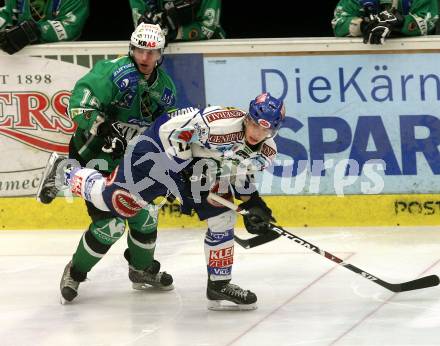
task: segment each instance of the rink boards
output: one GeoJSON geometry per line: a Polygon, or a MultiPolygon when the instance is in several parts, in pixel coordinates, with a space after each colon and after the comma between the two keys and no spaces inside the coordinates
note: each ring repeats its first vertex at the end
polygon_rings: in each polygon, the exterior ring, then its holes
{"type": "MultiPolygon", "coordinates": [[[[327,196],[266,196],[265,200],[272,209],[278,224],[286,227],[355,226],[402,226],[435,225],[440,224],[440,197],[436,195],[346,195],[345,197],[327,196]]],[[[38,204],[34,198],[22,198],[0,198],[0,229],[84,229],[88,227],[89,219],[84,203],[78,198],[69,201],[61,197],[57,198],[51,205],[38,204]]],[[[181,215],[178,204],[165,204],[159,214],[159,229],[174,228],[195,228],[204,227],[204,222],[200,222],[196,216],[181,215]]],[[[243,227],[241,217],[238,217],[237,227],[243,227]]]]}
{"type": "MultiPolygon", "coordinates": [[[[435,225],[439,223],[440,199],[437,195],[440,170],[440,117],[438,104],[440,100],[440,36],[390,40],[385,46],[375,47],[362,44],[360,39],[318,38],[255,40],[226,40],[171,44],[167,48],[163,67],[172,75],[178,89],[178,106],[218,104],[246,108],[249,100],[262,91],[271,91],[274,96],[283,98],[288,111],[285,126],[276,138],[279,154],[274,165],[258,178],[259,189],[272,208],[279,223],[285,226],[360,226],[435,225]]],[[[73,122],[64,114],[70,91],[77,79],[103,58],[113,59],[127,52],[127,42],[79,42],[30,46],[12,57],[0,53],[0,157],[9,159],[0,160],[0,229],[86,228],[90,221],[82,201],[75,199],[71,204],[59,197],[52,206],[42,206],[29,197],[35,193],[46,161],[51,152],[67,153],[69,140],[74,130],[73,122]]],[[[160,214],[160,228],[204,226],[196,217],[181,216],[176,205],[165,205],[160,214]]]]}

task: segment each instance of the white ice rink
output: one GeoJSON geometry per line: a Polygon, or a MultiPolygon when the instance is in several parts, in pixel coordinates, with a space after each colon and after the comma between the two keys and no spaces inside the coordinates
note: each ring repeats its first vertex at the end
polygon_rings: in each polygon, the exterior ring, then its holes
{"type": "MultiPolygon", "coordinates": [[[[61,345],[96,345],[201,346],[218,345],[440,345],[440,287],[395,294],[328,260],[284,238],[280,238],[267,245],[248,250],[235,246],[236,252],[232,281],[257,293],[258,309],[253,311],[219,312],[206,310],[206,279],[202,230],[165,230],[159,232],[156,256],[164,269],[174,276],[175,291],[162,292],[154,290],[143,292],[132,290],[127,275],[127,266],[122,254],[126,244],[126,236],[119,240],[89,275],[89,279],[80,286],[79,296],[70,305],[60,305],[58,284],[63,270],[76,247],[82,233],[78,231],[0,231],[0,345],[61,345]]],[[[386,281],[399,283],[430,274],[440,274],[440,228],[312,229],[289,229],[317,246],[386,281]]],[[[247,237],[245,231],[239,231],[238,236],[247,237]]]]}

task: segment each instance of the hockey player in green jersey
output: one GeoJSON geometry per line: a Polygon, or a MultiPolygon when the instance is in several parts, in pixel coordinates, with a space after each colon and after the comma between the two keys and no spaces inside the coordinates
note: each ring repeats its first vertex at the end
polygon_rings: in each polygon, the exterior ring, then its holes
{"type": "Polygon", "coordinates": [[[363,36],[363,42],[367,44],[383,44],[388,37],[405,36],[418,36],[434,34],[436,23],[438,19],[438,4],[436,0],[340,0],[336,7],[332,25],[336,37],[353,36],[363,36]]]}
{"type": "Polygon", "coordinates": [[[0,7],[0,48],[9,54],[13,54],[29,44],[76,40],[80,35],[89,13],[89,0],[5,0],[5,7],[0,7]]]}
{"type": "MultiPolygon", "coordinates": [[[[70,142],[69,149],[69,158],[77,160],[80,164],[97,169],[104,175],[108,175],[118,164],[124,153],[128,141],[149,127],[158,115],[173,108],[176,97],[176,90],[172,79],[159,66],[162,60],[165,38],[160,27],[156,25],[141,23],[132,34],[129,55],[112,60],[102,60],[95,65],[92,70],[76,83],[69,101],[68,113],[78,127],[70,142]]],[[[125,231],[125,219],[97,209],[91,203],[86,202],[92,222],[82,237],[72,259],[66,266],[60,286],[62,296],[65,301],[71,301],[76,297],[79,283],[85,280],[88,273],[125,231]]],[[[129,231],[127,238],[128,247],[124,254],[129,264],[129,277],[135,289],[143,289],[149,285],[164,289],[172,289],[173,277],[165,272],[160,272],[160,263],[153,258],[157,234],[157,213],[154,207],[145,209],[127,220],[129,231]]],[[[55,198],[56,189],[52,195],[50,191],[45,191],[46,198],[40,201],[47,204],[55,198]]]]}
{"type": "Polygon", "coordinates": [[[129,0],[135,25],[140,22],[159,24],[166,34],[167,42],[178,41],[190,41],[220,38],[225,38],[225,34],[220,25],[221,0],[129,0]]]}

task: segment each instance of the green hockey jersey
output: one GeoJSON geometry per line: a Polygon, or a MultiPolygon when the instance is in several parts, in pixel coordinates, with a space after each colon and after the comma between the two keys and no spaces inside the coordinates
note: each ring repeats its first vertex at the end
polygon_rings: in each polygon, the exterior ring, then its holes
{"type": "Polygon", "coordinates": [[[173,109],[176,101],[176,88],[170,76],[162,68],[157,68],[148,82],[137,69],[133,60],[128,55],[112,60],[103,60],[98,62],[89,73],[77,81],[71,95],[68,108],[68,114],[78,127],[71,141],[71,147],[83,160],[88,161],[92,159],[103,159],[108,163],[108,167],[98,167],[99,171],[110,172],[117,166],[119,160],[113,160],[111,155],[103,152],[104,138],[92,135],[90,131],[95,124],[95,120],[100,116],[109,121],[117,122],[121,125],[123,134],[128,141],[145,130],[163,112],[173,109]]]}
{"type": "MultiPolygon", "coordinates": [[[[438,18],[438,5],[437,0],[376,0],[382,4],[388,4],[396,9],[404,16],[404,23],[400,34],[407,36],[417,36],[426,35],[433,32],[438,18]]],[[[359,0],[340,0],[336,7],[332,24],[335,36],[339,37],[350,36],[361,36],[360,23],[366,14],[359,0]]]]}
{"type": "Polygon", "coordinates": [[[16,25],[26,20],[34,20],[40,28],[41,34],[39,43],[46,43],[62,41],[72,41],[79,38],[84,25],[89,14],[89,0],[27,0],[5,0],[5,6],[0,8],[0,30],[16,25]]]}
{"type": "MultiPolygon", "coordinates": [[[[198,1],[193,1],[195,12],[190,8],[179,13],[179,18],[181,25],[176,41],[185,41],[204,40],[214,38],[225,38],[225,34],[220,25],[221,0],[200,0],[198,1]]],[[[135,27],[139,19],[145,12],[150,12],[158,13],[163,11],[164,7],[167,2],[173,2],[177,5],[187,0],[129,0],[132,11],[132,15],[135,27]]]]}

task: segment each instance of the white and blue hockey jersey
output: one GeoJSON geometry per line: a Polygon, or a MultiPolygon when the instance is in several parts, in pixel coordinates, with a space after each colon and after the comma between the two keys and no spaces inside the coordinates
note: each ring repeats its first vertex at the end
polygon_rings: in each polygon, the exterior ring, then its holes
{"type": "Polygon", "coordinates": [[[277,148],[273,138],[267,138],[255,148],[251,148],[246,144],[245,137],[244,120],[247,113],[241,109],[226,107],[213,106],[201,110],[194,108],[184,109],[170,115],[171,119],[160,126],[159,133],[160,140],[165,150],[169,156],[182,160],[202,158],[215,160],[219,165],[220,171],[224,166],[235,167],[241,164],[246,166],[249,173],[265,170],[273,161],[277,153],[277,148]]]}

